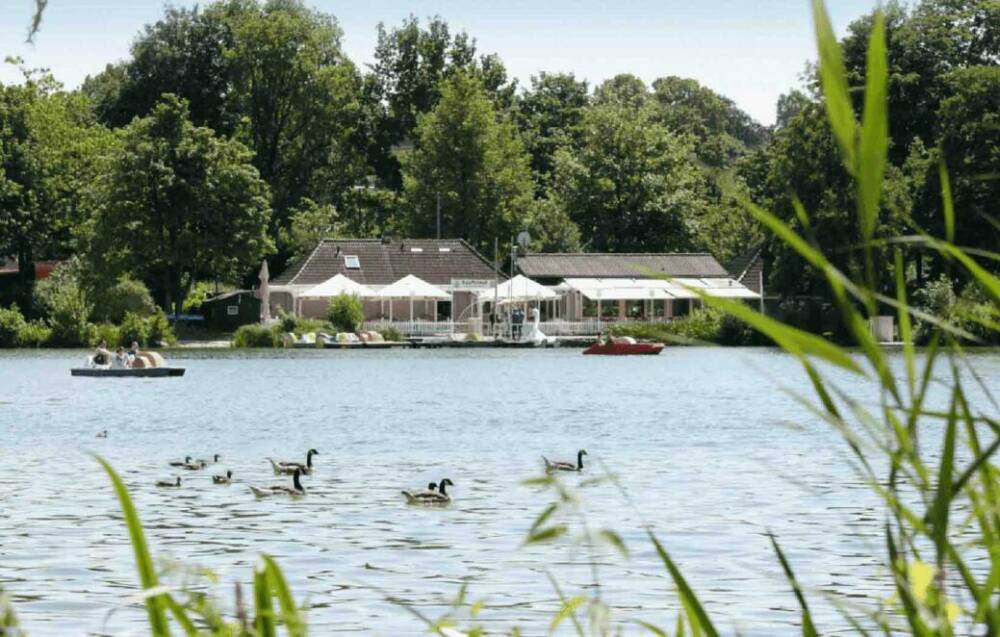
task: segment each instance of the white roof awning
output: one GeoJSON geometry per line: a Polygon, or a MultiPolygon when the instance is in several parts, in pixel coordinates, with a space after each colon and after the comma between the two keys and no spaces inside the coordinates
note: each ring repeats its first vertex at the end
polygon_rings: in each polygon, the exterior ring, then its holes
{"type": "Polygon", "coordinates": [[[379,290],[375,295],[382,298],[440,299],[445,300],[450,299],[451,295],[439,288],[411,274],[379,290]]]}
{"type": "Polygon", "coordinates": [[[760,296],[734,280],[725,278],[713,279],[681,278],[667,280],[662,279],[592,278],[566,278],[563,283],[570,289],[577,291],[590,300],[631,300],[692,299],[700,298],[696,290],[712,296],[728,298],[756,299],[760,296]]]}
{"type": "Polygon", "coordinates": [[[361,297],[374,297],[375,293],[372,289],[362,284],[356,282],[347,277],[339,273],[337,275],[301,293],[299,297],[308,298],[320,298],[333,297],[345,294],[361,297]]]}
{"type": "Polygon", "coordinates": [[[492,288],[484,290],[479,293],[479,302],[491,302],[495,300],[499,303],[512,302],[524,302],[555,299],[560,296],[557,292],[522,275],[518,275],[492,288]]]}

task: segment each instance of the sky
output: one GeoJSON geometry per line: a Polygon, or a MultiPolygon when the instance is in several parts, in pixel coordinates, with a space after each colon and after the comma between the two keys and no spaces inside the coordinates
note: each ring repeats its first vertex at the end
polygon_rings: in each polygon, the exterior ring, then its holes
{"type": "MultiPolygon", "coordinates": [[[[815,58],[809,0],[792,0],[472,0],[307,0],[308,5],[337,17],[344,31],[343,47],[351,59],[361,66],[372,62],[378,22],[394,26],[412,14],[422,18],[440,14],[455,32],[465,30],[476,39],[480,53],[499,53],[510,74],[524,87],[537,72],[571,72],[593,85],[622,72],[631,72],[647,82],[671,74],[693,78],[729,98],[761,123],[773,124],[777,97],[798,85],[807,61],[815,58]]],[[[108,63],[127,58],[130,45],[143,26],[160,18],[165,3],[160,0],[51,0],[34,44],[24,43],[34,4],[34,0],[0,0],[0,57],[21,56],[28,67],[45,67],[68,88],[75,88],[89,74],[96,74],[108,63]]],[[[851,21],[875,8],[877,0],[826,0],[839,36],[851,21]]],[[[9,64],[0,65],[0,83],[20,81],[19,72],[9,64]]],[[[190,6],[192,2],[175,0],[173,5],[190,6]]]]}

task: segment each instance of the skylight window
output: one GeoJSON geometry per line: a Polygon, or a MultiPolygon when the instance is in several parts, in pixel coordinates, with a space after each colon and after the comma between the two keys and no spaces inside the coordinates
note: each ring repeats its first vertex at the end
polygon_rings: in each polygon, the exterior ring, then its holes
{"type": "Polygon", "coordinates": [[[359,257],[355,255],[345,255],[344,257],[345,267],[348,269],[360,269],[361,267],[359,257]]]}
{"type": "Polygon", "coordinates": [[[412,247],[411,246],[410,251],[414,253],[418,253],[423,252],[423,248],[421,247],[412,247]]]}
{"type": "Polygon", "coordinates": [[[438,251],[443,253],[446,252],[451,252],[451,248],[449,247],[440,247],[439,246],[438,251]]]}

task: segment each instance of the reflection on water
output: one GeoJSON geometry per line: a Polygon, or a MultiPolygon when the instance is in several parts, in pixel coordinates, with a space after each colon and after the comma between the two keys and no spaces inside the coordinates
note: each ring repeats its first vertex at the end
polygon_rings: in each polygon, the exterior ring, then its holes
{"type": "MultiPolygon", "coordinates": [[[[12,595],[23,624],[34,637],[73,634],[144,634],[145,612],[131,600],[137,581],[125,530],[109,482],[85,450],[100,452],[117,468],[132,491],[156,555],[214,569],[220,576],[219,592],[229,600],[234,580],[248,581],[257,553],[277,556],[297,597],[309,599],[314,633],[423,634],[419,622],[384,599],[390,594],[433,616],[443,612],[464,581],[473,598],[489,598],[483,620],[497,630],[517,624],[543,635],[558,603],[545,575],[550,570],[567,590],[579,591],[593,582],[586,550],[561,544],[521,547],[525,532],[549,496],[519,482],[541,470],[540,454],[573,460],[577,448],[587,448],[591,475],[604,463],[621,478],[638,507],[638,515],[607,485],[585,488],[585,507],[591,523],[617,529],[633,552],[627,561],[608,551],[596,556],[602,593],[619,618],[634,617],[669,626],[676,615],[671,584],[641,532],[643,520],[653,525],[725,631],[754,635],[794,635],[798,614],[764,531],[774,530],[806,587],[852,598],[883,598],[879,507],[850,466],[842,441],[776,386],[808,391],[793,360],[768,350],[671,349],[659,357],[619,358],[583,357],[576,351],[420,351],[188,354],[182,379],[126,380],[71,378],[68,371],[80,354],[0,354],[0,585],[12,595]],[[265,456],[298,461],[311,446],[320,450],[305,498],[256,500],[245,485],[288,481],[272,474],[265,456]],[[446,509],[407,508],[399,491],[451,477],[455,503],[446,509]],[[204,472],[183,472],[181,489],[157,489],[154,482],[177,475],[166,461],[187,455],[209,457],[218,452],[224,459],[204,472]],[[233,469],[234,485],[212,485],[210,475],[233,469]]],[[[975,366],[994,390],[1000,390],[1000,357],[981,356],[975,366]]],[[[816,595],[818,621],[829,630],[845,625],[816,595]]],[[[871,398],[870,389],[843,375],[837,381],[861,399],[871,398]]]]}

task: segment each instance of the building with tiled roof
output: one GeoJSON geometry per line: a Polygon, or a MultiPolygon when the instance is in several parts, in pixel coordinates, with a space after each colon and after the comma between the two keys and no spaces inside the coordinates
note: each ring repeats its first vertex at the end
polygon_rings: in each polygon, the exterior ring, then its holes
{"type": "MultiPolygon", "coordinates": [[[[307,316],[325,316],[326,301],[304,301],[296,306],[296,300],[308,290],[339,274],[377,291],[411,274],[453,295],[451,303],[439,304],[439,311],[456,318],[466,313],[474,298],[470,291],[493,286],[495,282],[507,278],[495,272],[493,265],[463,239],[344,239],[332,238],[323,240],[312,250],[270,281],[270,300],[273,308],[281,307],[288,311],[298,310],[307,316]]],[[[366,313],[371,319],[382,315],[385,303],[367,302],[366,313]]],[[[420,316],[426,319],[434,311],[420,304],[420,316]]]]}

